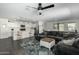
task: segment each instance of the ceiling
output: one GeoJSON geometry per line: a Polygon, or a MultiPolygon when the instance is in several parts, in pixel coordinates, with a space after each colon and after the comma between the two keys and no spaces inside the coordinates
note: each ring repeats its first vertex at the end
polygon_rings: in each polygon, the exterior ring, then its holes
{"type": "MultiPolygon", "coordinates": [[[[38,3],[0,3],[0,17],[3,18],[9,18],[11,21],[13,17],[14,20],[14,18],[19,19],[21,18],[21,20],[25,20],[38,21],[46,21],[50,20],[48,21],[53,20],[58,20],[73,19],[74,18],[79,19],[79,4],[77,3],[54,3],[55,5],[55,7],[51,8],[41,11],[42,13],[43,14],[39,16],[37,11],[34,9],[26,6],[36,7],[37,9],[38,3]]],[[[53,3],[42,3],[43,8],[45,6],[47,6],[53,3]]]]}

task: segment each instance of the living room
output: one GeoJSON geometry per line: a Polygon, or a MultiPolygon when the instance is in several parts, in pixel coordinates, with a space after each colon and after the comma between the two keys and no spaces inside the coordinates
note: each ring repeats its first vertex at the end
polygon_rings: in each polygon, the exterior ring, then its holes
{"type": "Polygon", "coordinates": [[[0,9],[1,7],[0,11],[1,15],[0,13],[0,55],[79,55],[79,49],[78,51],[79,45],[78,46],[79,42],[78,44],[79,37],[79,15],[78,17],[79,13],[78,14],[79,10],[79,3],[71,3],[73,4],[69,3],[0,3],[0,9]]]}

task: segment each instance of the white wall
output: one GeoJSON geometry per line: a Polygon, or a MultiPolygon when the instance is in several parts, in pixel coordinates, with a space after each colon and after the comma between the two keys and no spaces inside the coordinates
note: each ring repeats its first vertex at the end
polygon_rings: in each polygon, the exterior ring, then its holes
{"type": "MultiPolygon", "coordinates": [[[[29,23],[23,22],[25,23],[21,22],[8,22],[8,19],[2,18],[0,18],[0,39],[3,38],[7,38],[11,36],[12,36],[12,32],[11,29],[14,29],[14,34],[15,36],[13,37],[16,37],[17,31],[19,31],[20,27],[21,24],[25,24],[26,26],[26,31],[22,33],[23,37],[22,35],[23,38],[29,37],[29,32],[32,32],[32,37],[34,33],[34,30],[30,28],[32,27],[36,26],[35,25],[31,23],[27,24],[29,23]]],[[[16,40],[17,39],[15,39],[15,40],[16,40]]]]}
{"type": "Polygon", "coordinates": [[[34,29],[32,28],[34,25],[35,24],[28,23],[24,22],[26,23],[19,23],[18,25],[22,24],[26,25],[25,29],[27,30],[23,31],[21,31],[19,30],[20,28],[21,27],[15,28],[14,33],[14,40],[16,40],[26,38],[34,36],[34,29]],[[20,36],[16,35],[18,34],[18,31],[20,36]],[[31,34],[30,35],[30,33],[31,33],[31,34]]]}
{"type": "MultiPolygon", "coordinates": [[[[35,26],[35,25],[31,23],[29,25],[27,21],[27,23],[17,22],[13,22],[15,23],[8,22],[8,19],[2,18],[0,18],[0,40],[2,38],[6,38],[12,35],[10,34],[12,33],[11,30],[13,27],[15,30],[15,32],[19,30],[20,26],[20,24],[25,24],[26,26],[26,32],[24,32],[23,37],[24,38],[29,37],[29,32],[32,31],[32,32],[33,33],[35,33],[34,32],[33,28],[32,30],[30,28],[34,26],[35,26]]],[[[44,24],[43,23],[43,28],[42,29],[49,31],[53,31],[57,30],[53,28],[53,24],[58,22],[54,21],[51,21],[53,22],[43,22],[44,24]]],[[[77,31],[79,32],[79,20],[78,19],[75,19],[71,20],[57,21],[60,23],[64,23],[65,25],[65,31],[68,31],[67,27],[67,23],[71,23],[69,22],[75,23],[73,22],[77,23],[76,26],[77,31]]],[[[16,36],[16,35],[15,34],[15,36],[16,36]]],[[[34,36],[32,35],[34,34],[31,35],[34,36]]]]}
{"type": "Polygon", "coordinates": [[[9,27],[8,26],[8,19],[2,19],[1,17],[0,22],[0,38],[3,38],[11,36],[11,31],[9,27]],[[6,36],[6,34],[7,34],[7,35],[6,36]]]}
{"type": "Polygon", "coordinates": [[[44,30],[51,31],[53,30],[53,23],[51,22],[45,22],[44,25],[44,30]]]}
{"type": "Polygon", "coordinates": [[[56,22],[60,23],[64,23],[64,27],[65,25],[64,30],[67,31],[68,31],[67,27],[68,29],[67,23],[77,23],[76,26],[77,31],[79,32],[79,20],[77,19],[73,19],[71,20],[64,20],[62,21],[63,20],[59,21],[45,22],[44,25],[44,29],[48,31],[55,31],[57,30],[53,28],[53,24],[58,23],[56,22]]]}

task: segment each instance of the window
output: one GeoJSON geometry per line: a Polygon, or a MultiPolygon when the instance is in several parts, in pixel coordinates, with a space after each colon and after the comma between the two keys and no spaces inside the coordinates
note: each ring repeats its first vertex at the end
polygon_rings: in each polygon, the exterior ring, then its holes
{"type": "Polygon", "coordinates": [[[64,24],[59,24],[59,31],[64,31],[64,24]]]}
{"type": "Polygon", "coordinates": [[[57,29],[57,24],[54,24],[53,27],[55,29],[57,29]]]}
{"type": "Polygon", "coordinates": [[[68,30],[70,31],[74,31],[76,28],[76,23],[69,23],[68,26],[68,30]]]}
{"type": "Polygon", "coordinates": [[[56,25],[55,23],[53,27],[55,30],[64,31],[64,24],[59,23],[56,23],[56,25]]]}

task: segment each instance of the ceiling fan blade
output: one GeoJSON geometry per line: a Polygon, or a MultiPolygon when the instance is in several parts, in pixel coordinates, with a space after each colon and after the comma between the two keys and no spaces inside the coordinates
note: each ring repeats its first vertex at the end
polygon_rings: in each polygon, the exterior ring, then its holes
{"type": "Polygon", "coordinates": [[[32,8],[37,9],[37,8],[29,6],[25,6],[28,7],[32,8]]]}
{"type": "Polygon", "coordinates": [[[41,10],[47,9],[55,6],[54,5],[54,4],[44,7],[43,6],[41,10]]]}

